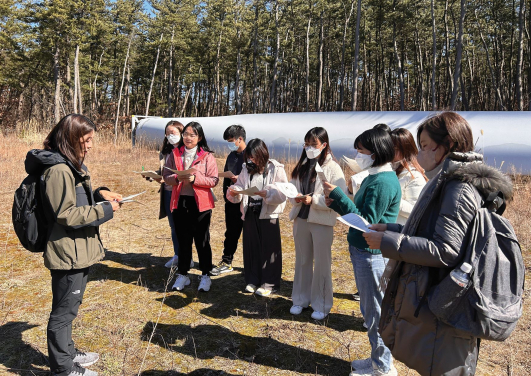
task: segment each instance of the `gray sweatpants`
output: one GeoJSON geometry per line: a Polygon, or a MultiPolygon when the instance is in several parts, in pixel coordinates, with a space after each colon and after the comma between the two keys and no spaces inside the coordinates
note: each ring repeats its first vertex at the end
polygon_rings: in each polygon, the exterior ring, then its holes
{"type": "Polygon", "coordinates": [[[333,239],[333,227],[311,223],[304,219],[296,218],[294,222],[293,232],[294,236],[296,256],[294,281],[293,286],[292,297],[293,305],[307,307],[311,304],[313,310],[328,314],[332,308],[333,302],[333,290],[331,272],[331,250],[333,239]]]}

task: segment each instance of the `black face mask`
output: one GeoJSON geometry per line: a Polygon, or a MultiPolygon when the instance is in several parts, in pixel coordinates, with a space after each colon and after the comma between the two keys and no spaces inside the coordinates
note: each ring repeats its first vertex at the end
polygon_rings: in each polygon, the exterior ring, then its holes
{"type": "Polygon", "coordinates": [[[258,166],[253,162],[249,160],[248,162],[247,160],[246,166],[248,170],[248,172],[252,172],[252,171],[256,172],[258,166]]]}

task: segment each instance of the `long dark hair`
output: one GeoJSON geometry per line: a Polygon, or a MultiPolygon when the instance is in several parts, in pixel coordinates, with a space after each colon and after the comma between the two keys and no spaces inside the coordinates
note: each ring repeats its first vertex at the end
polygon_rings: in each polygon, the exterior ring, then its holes
{"type": "Polygon", "coordinates": [[[198,146],[198,149],[201,149],[207,152],[213,153],[208,146],[204,133],[202,126],[197,122],[193,121],[185,125],[181,133],[181,138],[178,144],[177,145],[178,149],[184,146],[183,138],[183,134],[185,133],[188,128],[191,128],[198,137],[199,139],[197,146],[198,146]]]}
{"type": "Polygon", "coordinates": [[[181,139],[182,137],[183,129],[184,127],[182,123],[176,120],[171,120],[166,124],[164,132],[165,135],[162,147],[160,152],[161,154],[166,155],[171,153],[175,146],[171,144],[168,140],[166,136],[166,132],[168,127],[173,126],[177,128],[179,131],[181,139]]]}
{"type": "MultiPolygon", "coordinates": [[[[322,143],[326,143],[326,147],[323,149],[318,157],[317,162],[321,165],[323,165],[325,161],[328,154],[331,153],[328,134],[325,128],[319,127],[314,127],[307,132],[304,139],[305,143],[309,143],[313,140],[318,140],[322,143]]],[[[295,179],[305,177],[310,171],[310,181],[315,181],[316,175],[315,169],[309,171],[310,167],[310,163],[303,163],[307,158],[306,151],[304,147],[300,158],[292,173],[292,179],[295,179]]]]}
{"type": "Polygon", "coordinates": [[[248,172],[250,176],[256,173],[260,173],[265,170],[265,166],[266,167],[269,160],[269,154],[268,149],[265,143],[260,139],[251,139],[247,144],[244,153],[244,159],[246,163],[248,159],[253,158],[256,164],[256,168],[252,168],[245,164],[248,172]]]}
{"type": "Polygon", "coordinates": [[[62,154],[77,170],[81,171],[81,167],[84,160],[79,157],[82,151],[82,146],[80,139],[90,132],[98,130],[96,126],[91,120],[84,116],[79,114],[69,114],[61,119],[48,135],[44,141],[44,149],[49,150],[56,151],[62,154]]]}
{"type": "Polygon", "coordinates": [[[404,128],[396,128],[390,132],[391,137],[395,148],[395,153],[398,152],[402,158],[400,165],[396,170],[397,176],[401,174],[404,169],[407,169],[411,174],[414,179],[414,176],[409,166],[412,165],[415,169],[421,173],[426,181],[428,180],[424,173],[424,170],[417,161],[418,149],[415,143],[413,136],[410,131],[404,128]]]}
{"type": "Polygon", "coordinates": [[[374,154],[374,161],[371,167],[377,167],[393,161],[395,152],[393,142],[388,132],[379,128],[374,128],[365,131],[357,137],[354,143],[354,148],[358,149],[358,146],[361,145],[372,153],[374,154]]]}

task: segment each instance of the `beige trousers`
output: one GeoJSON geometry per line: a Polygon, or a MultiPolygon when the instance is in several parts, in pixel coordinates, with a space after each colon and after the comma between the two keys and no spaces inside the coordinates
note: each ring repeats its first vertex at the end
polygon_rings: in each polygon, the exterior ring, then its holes
{"type": "Polygon", "coordinates": [[[333,290],[331,272],[331,250],[333,239],[333,227],[311,223],[304,219],[295,218],[293,230],[296,255],[295,272],[292,295],[293,305],[307,307],[311,304],[313,310],[328,314],[332,308],[333,302],[333,290]]]}

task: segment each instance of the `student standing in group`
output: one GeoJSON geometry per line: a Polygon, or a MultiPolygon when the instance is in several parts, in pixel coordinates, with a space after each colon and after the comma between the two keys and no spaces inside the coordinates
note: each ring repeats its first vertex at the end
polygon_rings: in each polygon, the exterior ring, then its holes
{"type": "Polygon", "coordinates": [[[498,170],[482,163],[482,155],[474,152],[474,142],[471,128],[465,119],[455,112],[443,112],[425,120],[417,129],[417,140],[421,149],[417,160],[430,178],[404,226],[393,224],[374,224],[371,229],[378,231],[364,234],[370,247],[381,249],[383,255],[390,259],[382,280],[385,293],[382,305],[381,335],[385,343],[392,348],[393,356],[423,375],[475,375],[479,349],[476,338],[435,318],[424,298],[431,287],[436,285],[461,263],[468,244],[466,240],[470,224],[489,193],[501,191],[509,201],[512,196],[512,183],[509,177],[504,175],[498,170]]]}
{"type": "Polygon", "coordinates": [[[105,254],[101,240],[98,226],[113,218],[113,214],[120,206],[116,200],[122,199],[121,195],[111,192],[103,186],[92,193],[89,171],[84,163],[87,154],[92,148],[96,127],[94,123],[83,115],[72,114],[63,118],[52,130],[44,141],[44,150],[33,150],[28,153],[25,163],[27,172],[31,174],[42,174],[41,189],[44,198],[43,205],[50,233],[44,255],[44,263],[51,273],[53,302],[47,329],[48,357],[52,374],[57,376],[74,375],[97,376],[97,373],[84,368],[95,363],[99,358],[99,354],[81,352],[76,348],[72,339],[72,321],[76,318],[86,288],[90,266],[103,259],[105,254]]]}
{"type": "MultiPolygon", "coordinates": [[[[363,171],[368,169],[369,176],[365,178],[353,201],[345,194],[341,188],[329,183],[323,183],[324,193],[328,196],[327,205],[341,215],[352,213],[358,214],[370,223],[394,223],[398,215],[401,197],[401,188],[397,177],[391,165],[395,155],[393,142],[388,132],[380,129],[371,129],[362,133],[355,141],[354,146],[358,151],[357,161],[363,171]]],[[[397,371],[393,364],[390,350],[384,344],[378,332],[383,294],[380,290],[379,280],[384,271],[386,262],[379,249],[370,249],[360,231],[350,227],[347,239],[356,283],[360,297],[360,309],[367,327],[369,340],[371,345],[371,355],[368,359],[352,361],[352,366],[355,370],[351,375],[396,375],[397,371]]]]}
{"type": "Polygon", "coordinates": [[[216,267],[209,273],[214,276],[233,271],[232,264],[233,258],[236,251],[243,226],[243,221],[241,217],[240,207],[239,203],[235,204],[229,201],[226,197],[227,191],[229,186],[237,182],[238,177],[241,172],[244,159],[244,151],[246,147],[246,133],[244,127],[240,125],[232,125],[225,130],[223,137],[228,143],[228,146],[231,151],[226,160],[224,171],[230,171],[234,176],[230,178],[224,178],[223,183],[223,192],[225,203],[225,223],[226,227],[223,254],[222,259],[216,267]]]}
{"type": "Polygon", "coordinates": [[[333,291],[331,269],[331,250],[333,239],[333,227],[336,222],[337,214],[326,206],[322,183],[315,170],[316,163],[322,167],[326,180],[346,191],[346,184],[344,174],[338,163],[334,161],[330,147],[328,135],[325,129],[321,127],[314,127],[305,136],[304,148],[299,160],[292,173],[292,183],[296,186],[299,196],[290,200],[293,206],[289,216],[290,220],[294,221],[293,230],[296,258],[292,297],[293,305],[289,311],[296,316],[311,304],[313,311],[311,317],[316,320],[322,320],[327,316],[333,306],[333,291]]]}
{"type": "Polygon", "coordinates": [[[279,191],[274,183],[281,182],[287,182],[284,166],[275,160],[269,158],[269,153],[266,145],[261,139],[251,139],[244,152],[245,163],[236,183],[229,188],[226,194],[227,199],[233,203],[241,203],[241,211],[243,222],[243,240],[244,274],[246,286],[245,291],[264,296],[268,296],[279,289],[282,271],[282,252],[279,216],[283,211],[286,204],[286,196],[279,191]],[[253,196],[238,194],[238,191],[245,190],[251,187],[256,187],[259,191],[253,196]]]}
{"type": "Polygon", "coordinates": [[[190,122],[184,127],[181,139],[166,162],[163,174],[164,182],[173,186],[171,201],[171,208],[179,244],[178,275],[173,286],[173,290],[181,290],[190,283],[188,273],[192,259],[192,245],[194,241],[199,257],[199,266],[202,273],[198,289],[200,291],[210,291],[211,281],[208,274],[212,268],[212,253],[210,243],[210,225],[214,199],[212,188],[216,186],[219,180],[216,160],[209,148],[201,125],[196,122],[190,122]],[[193,169],[189,175],[178,175],[167,168],[182,171],[193,169]]]}
{"type": "Polygon", "coordinates": [[[402,193],[399,214],[396,223],[405,224],[420,194],[426,183],[427,179],[423,172],[424,171],[417,161],[418,150],[411,132],[404,128],[396,128],[390,132],[395,148],[395,157],[393,161],[393,169],[397,175],[401,188],[402,193]]]}

